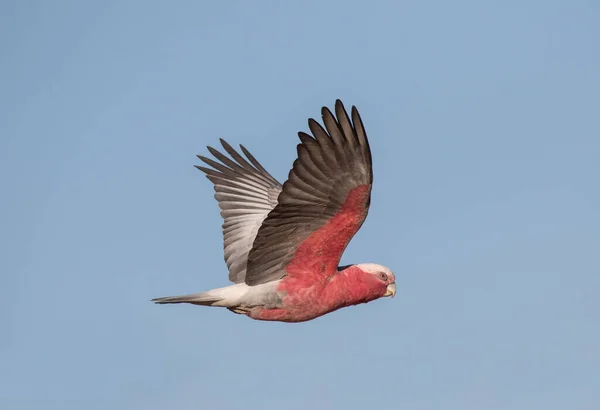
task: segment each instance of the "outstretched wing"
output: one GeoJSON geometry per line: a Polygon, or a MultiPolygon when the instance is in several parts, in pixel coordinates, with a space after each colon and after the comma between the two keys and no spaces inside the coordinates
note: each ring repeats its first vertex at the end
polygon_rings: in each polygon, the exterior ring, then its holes
{"type": "Polygon", "coordinates": [[[301,143],[297,146],[298,156],[278,198],[278,203],[262,223],[248,257],[247,271],[245,281],[249,285],[255,285],[279,279],[286,275],[307,278],[314,275],[314,280],[335,274],[341,256],[347,245],[365,220],[369,207],[372,182],[372,159],[366,133],[356,107],[352,107],[351,122],[341,101],[337,100],[335,107],[336,117],[325,107],[321,110],[325,129],[313,119],[309,119],[309,127],[313,136],[299,132],[301,143]]]}
{"type": "Polygon", "coordinates": [[[277,205],[277,198],[282,188],[281,184],[270,175],[250,153],[240,144],[241,151],[248,157],[249,162],[225,141],[220,139],[221,144],[231,158],[209,146],[208,150],[218,161],[201,156],[199,158],[214,169],[201,166],[195,166],[205,173],[208,179],[214,184],[215,196],[219,204],[224,221],[223,225],[224,249],[225,260],[229,270],[229,279],[235,283],[244,282],[247,269],[247,257],[260,226],[269,213],[277,205]]]}

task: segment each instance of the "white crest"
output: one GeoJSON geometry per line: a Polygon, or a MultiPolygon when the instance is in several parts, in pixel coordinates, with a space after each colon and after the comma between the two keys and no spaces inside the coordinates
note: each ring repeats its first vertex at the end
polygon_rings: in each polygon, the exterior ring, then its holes
{"type": "Polygon", "coordinates": [[[383,272],[387,274],[386,275],[390,276],[394,276],[392,271],[388,268],[384,266],[378,264],[370,263],[361,263],[361,264],[354,265],[358,267],[362,270],[366,272],[374,274],[379,272],[383,272]]]}

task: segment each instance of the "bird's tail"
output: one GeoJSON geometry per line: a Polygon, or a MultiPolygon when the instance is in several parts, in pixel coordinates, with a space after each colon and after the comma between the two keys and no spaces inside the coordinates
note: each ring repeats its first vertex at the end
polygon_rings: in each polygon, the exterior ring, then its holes
{"type": "Polygon", "coordinates": [[[223,299],[215,295],[210,292],[204,292],[200,293],[178,296],[164,297],[152,299],[152,302],[159,304],[169,304],[188,303],[197,305],[212,306],[223,299]]]}

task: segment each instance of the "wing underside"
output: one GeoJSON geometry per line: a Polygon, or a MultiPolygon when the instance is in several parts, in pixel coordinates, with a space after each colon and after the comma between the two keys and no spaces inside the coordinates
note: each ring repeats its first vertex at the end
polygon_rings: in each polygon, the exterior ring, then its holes
{"type": "Polygon", "coordinates": [[[282,187],[243,146],[239,146],[246,159],[225,141],[221,139],[221,144],[230,157],[211,147],[207,148],[215,159],[211,159],[203,156],[198,156],[202,161],[211,167],[195,166],[205,173],[208,179],[214,184],[215,196],[218,202],[224,222],[222,226],[223,232],[225,261],[229,270],[229,279],[235,283],[244,282],[247,268],[247,258],[257,233],[261,224],[268,214],[277,204],[277,199],[282,187]]]}

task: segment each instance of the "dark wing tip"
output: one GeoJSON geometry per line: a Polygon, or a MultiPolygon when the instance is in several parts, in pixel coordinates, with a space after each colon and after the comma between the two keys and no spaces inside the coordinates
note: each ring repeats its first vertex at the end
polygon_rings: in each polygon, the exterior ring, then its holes
{"type": "Polygon", "coordinates": [[[204,174],[210,181],[214,183],[215,173],[218,173],[218,171],[213,170],[215,169],[205,167],[200,165],[194,165],[195,168],[204,173],[204,174]]]}
{"type": "MultiPolygon", "coordinates": [[[[353,119],[357,119],[360,123],[361,127],[362,125],[362,120],[360,116],[359,112],[356,106],[353,105],[351,109],[351,114],[353,119]]],[[[359,124],[354,124],[356,128],[356,126],[359,124]]]]}
{"type": "Polygon", "coordinates": [[[225,140],[223,138],[219,138],[219,140],[222,146],[227,152],[231,154],[231,151],[235,151],[231,145],[225,140]]]}
{"type": "Polygon", "coordinates": [[[335,127],[339,128],[339,122],[336,118],[335,116],[329,108],[324,106],[323,108],[322,106],[321,113],[322,119],[325,125],[328,129],[329,131],[328,122],[335,124],[335,127]]]}
{"type": "Polygon", "coordinates": [[[316,142],[316,140],[310,135],[305,132],[300,131],[299,133],[298,131],[298,136],[303,143],[306,142],[316,142]]]}
{"type": "Polygon", "coordinates": [[[197,158],[206,163],[207,163],[212,160],[202,155],[197,155],[197,158]]]}
{"type": "Polygon", "coordinates": [[[205,167],[201,165],[194,165],[194,167],[201,171],[206,172],[204,173],[216,172],[216,171],[210,168],[205,167]]]}
{"type": "Polygon", "coordinates": [[[214,156],[217,157],[220,153],[220,152],[211,146],[207,146],[208,151],[214,156]]]}
{"type": "Polygon", "coordinates": [[[327,106],[323,106],[321,109],[321,113],[322,117],[324,117],[328,114],[332,116],[333,116],[332,112],[331,111],[327,106]]]}

